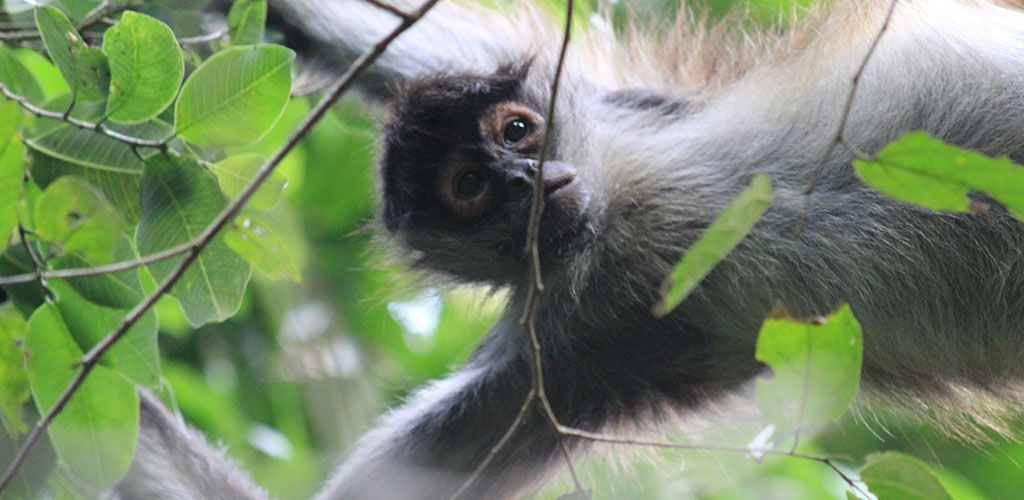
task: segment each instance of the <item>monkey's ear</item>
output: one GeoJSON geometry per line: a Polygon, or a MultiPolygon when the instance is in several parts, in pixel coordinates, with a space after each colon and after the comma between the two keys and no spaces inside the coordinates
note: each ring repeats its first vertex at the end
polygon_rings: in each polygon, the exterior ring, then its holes
{"type": "Polygon", "coordinates": [[[602,99],[606,103],[618,108],[634,111],[653,111],[665,115],[684,116],[690,114],[700,107],[697,100],[684,96],[654,89],[637,87],[612,91],[605,94],[602,99]]]}

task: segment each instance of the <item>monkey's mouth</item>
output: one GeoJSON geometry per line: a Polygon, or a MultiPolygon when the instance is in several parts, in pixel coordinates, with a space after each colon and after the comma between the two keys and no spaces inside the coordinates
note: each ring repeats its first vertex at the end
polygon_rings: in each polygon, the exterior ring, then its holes
{"type": "Polygon", "coordinates": [[[592,233],[587,209],[590,202],[590,193],[574,173],[570,176],[566,176],[550,182],[545,178],[545,208],[541,218],[540,240],[543,251],[552,251],[562,253],[584,242],[586,235],[592,233]]]}

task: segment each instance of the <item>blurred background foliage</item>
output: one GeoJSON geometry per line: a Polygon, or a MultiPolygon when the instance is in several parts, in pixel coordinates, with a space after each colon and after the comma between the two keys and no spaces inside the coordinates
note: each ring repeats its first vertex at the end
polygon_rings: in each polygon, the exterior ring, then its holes
{"type": "MultiPolygon", "coordinates": [[[[368,428],[374,417],[399,402],[413,389],[458,367],[503,309],[502,294],[480,289],[454,288],[406,270],[374,233],[375,189],[374,162],[379,132],[378,121],[386,112],[350,98],[335,108],[279,167],[287,182],[281,203],[263,217],[276,227],[293,265],[274,277],[255,272],[240,313],[226,321],[192,330],[170,296],[159,303],[162,372],[186,419],[216,441],[221,441],[261,485],[283,500],[305,498],[314,493],[354,440],[368,428]]],[[[670,452],[597,446],[582,469],[584,483],[599,499],[846,499],[843,481],[824,464],[791,458],[765,458],[760,464],[742,454],[718,452],[670,452]]],[[[864,456],[879,449],[900,449],[941,467],[951,482],[963,481],[962,498],[1024,499],[1024,446],[993,436],[993,442],[966,446],[931,428],[865,412],[829,429],[801,448],[806,452],[842,455],[858,465],[864,456]]],[[[690,7],[713,20],[737,9],[747,12],[752,22],[771,22],[812,2],[808,0],[708,0],[690,7]]],[[[308,99],[294,98],[273,130],[258,143],[233,152],[254,151],[268,156],[279,147],[312,105],[308,99]]],[[[704,443],[745,445],[756,432],[757,422],[716,422],[709,416],[708,431],[676,437],[704,443]]],[[[626,0],[610,4],[616,20],[631,15],[656,23],[673,18],[679,6],[676,0],[626,0]]],[[[60,75],[40,56],[32,69],[49,97],[62,89],[60,75]]],[[[555,498],[571,489],[563,480],[542,491],[540,498],[555,498]]],[[[174,26],[197,27],[202,23],[179,22],[174,26]]]]}

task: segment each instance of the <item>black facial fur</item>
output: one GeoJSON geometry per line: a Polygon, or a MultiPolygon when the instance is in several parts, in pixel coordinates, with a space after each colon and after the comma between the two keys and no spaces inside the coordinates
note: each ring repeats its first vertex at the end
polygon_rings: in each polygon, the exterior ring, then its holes
{"type": "MultiPolygon", "coordinates": [[[[521,89],[528,70],[524,67],[507,68],[491,76],[468,75],[436,77],[415,84],[402,91],[387,129],[381,170],[384,196],[382,218],[386,229],[400,236],[407,247],[421,252],[416,263],[467,280],[505,284],[525,275],[523,250],[538,155],[545,119],[536,108],[524,104],[521,89]]],[[[576,179],[576,167],[559,161],[556,147],[549,153],[543,191],[548,201],[541,228],[541,252],[552,257],[568,254],[586,222],[587,192],[576,179]]]]}
{"type": "Polygon", "coordinates": [[[414,206],[413,201],[423,199],[422,191],[433,186],[437,168],[457,144],[478,144],[482,142],[478,120],[487,107],[513,98],[520,88],[527,69],[508,67],[491,76],[475,76],[465,75],[438,77],[417,82],[400,91],[390,123],[386,127],[385,143],[381,163],[384,199],[383,220],[387,229],[393,232],[401,229],[414,206]]]}

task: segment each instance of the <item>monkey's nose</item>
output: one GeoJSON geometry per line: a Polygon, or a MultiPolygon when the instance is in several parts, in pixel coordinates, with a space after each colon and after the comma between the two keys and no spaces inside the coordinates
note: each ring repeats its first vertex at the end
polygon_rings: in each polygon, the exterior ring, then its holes
{"type": "MultiPolygon", "coordinates": [[[[547,161],[544,165],[544,193],[546,197],[573,182],[577,176],[577,171],[568,163],[557,161],[547,161]]],[[[506,174],[509,186],[516,188],[533,187],[537,172],[537,161],[532,159],[522,159],[514,162],[506,174]]]]}
{"type": "Polygon", "coordinates": [[[555,161],[547,161],[544,166],[544,179],[543,177],[545,195],[549,195],[573,182],[577,176],[577,172],[572,166],[567,163],[555,161]]]}

